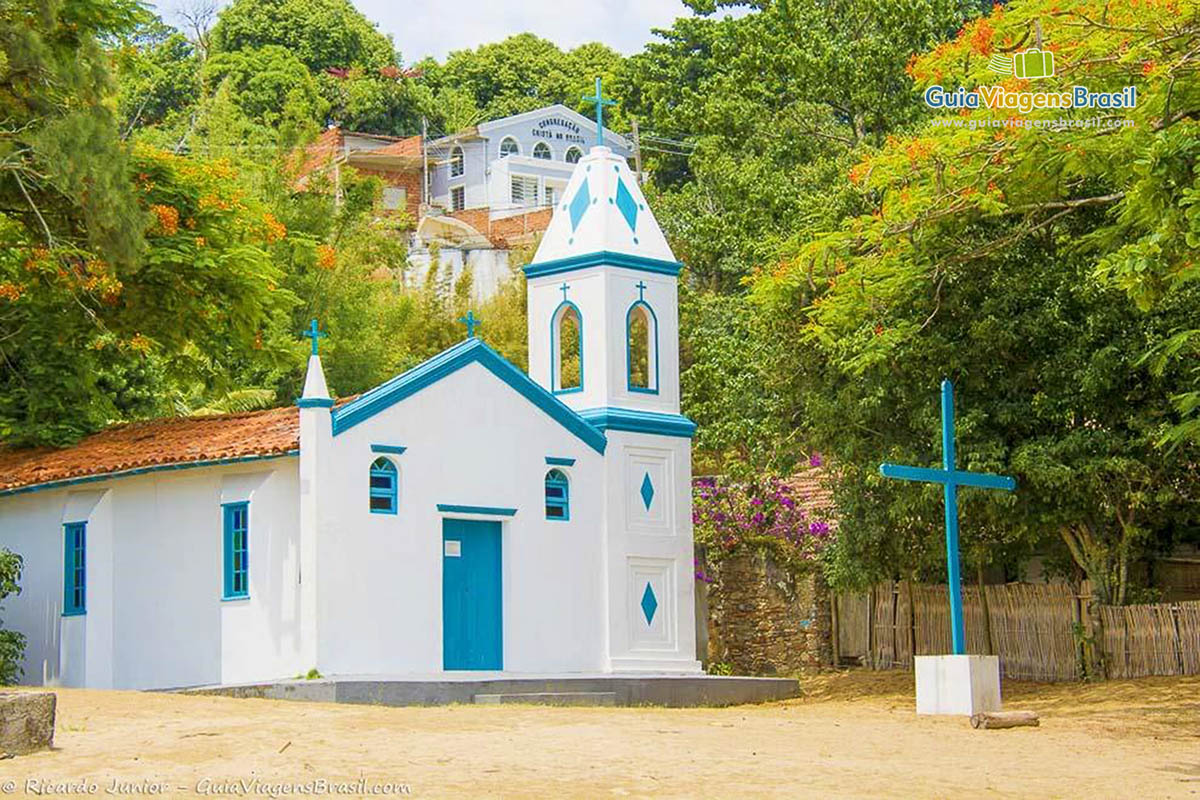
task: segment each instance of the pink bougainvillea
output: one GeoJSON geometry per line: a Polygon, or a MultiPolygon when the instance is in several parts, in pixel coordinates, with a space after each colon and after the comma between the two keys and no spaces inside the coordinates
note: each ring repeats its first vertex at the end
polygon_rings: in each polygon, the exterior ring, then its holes
{"type": "MultiPolygon", "coordinates": [[[[726,484],[715,478],[701,477],[694,480],[693,521],[696,541],[709,549],[710,557],[746,546],[768,547],[790,564],[800,566],[814,562],[832,538],[833,532],[828,521],[811,515],[803,506],[792,487],[782,479],[773,477],[751,484],[726,484]]],[[[813,460],[819,461],[819,455],[814,455],[813,460]]],[[[698,573],[704,572],[698,564],[698,573]]]]}

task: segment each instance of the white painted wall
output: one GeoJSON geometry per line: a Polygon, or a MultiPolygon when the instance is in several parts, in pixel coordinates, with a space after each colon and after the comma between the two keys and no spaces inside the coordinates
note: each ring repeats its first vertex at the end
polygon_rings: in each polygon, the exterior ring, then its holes
{"type": "Polygon", "coordinates": [[[287,457],[269,461],[154,473],[0,498],[0,544],[25,557],[21,594],[6,601],[3,620],[28,636],[24,682],[34,684],[127,688],[155,688],[264,679],[298,672],[298,520],[296,459],[287,457]],[[222,603],[222,502],[244,499],[250,502],[250,599],[222,603]],[[64,522],[87,521],[87,615],[62,618],[64,522]]]}
{"type": "Polygon", "coordinates": [[[528,281],[528,329],[530,376],[541,385],[549,388],[552,352],[550,332],[553,315],[563,300],[562,284],[568,284],[567,299],[576,304],[583,319],[584,339],[584,369],[583,392],[561,393],[558,398],[572,408],[579,410],[609,406],[664,413],[680,413],[677,281],[674,277],[616,267],[596,266],[561,274],[534,278],[528,281]],[[628,391],[627,379],[626,316],[630,307],[639,297],[638,282],[646,283],[644,297],[657,317],[658,395],[628,391]]]}
{"type": "Polygon", "coordinates": [[[324,674],[439,672],[442,668],[441,551],[443,517],[437,503],[518,509],[515,516],[502,518],[504,668],[513,672],[573,672],[602,670],[606,665],[602,541],[604,528],[603,457],[479,364],[471,364],[333,438],[333,465],[321,487],[319,667],[324,674]],[[375,457],[371,444],[406,446],[404,454],[392,457],[400,473],[399,514],[391,515],[368,512],[368,469],[375,457]],[[570,521],[548,521],[544,515],[545,457],[576,458],[575,466],[563,468],[571,482],[570,521]]]}
{"type": "MultiPolygon", "coordinates": [[[[465,249],[443,246],[439,250],[440,264],[451,272],[452,281],[457,281],[465,269],[470,269],[472,274],[472,301],[481,304],[495,295],[503,283],[513,279],[513,272],[509,265],[509,251],[497,249],[465,249]]],[[[431,251],[422,243],[416,240],[410,248],[408,255],[409,270],[408,283],[412,286],[423,286],[431,261],[431,251]]]]}
{"type": "Polygon", "coordinates": [[[607,564],[610,667],[615,671],[700,671],[700,663],[696,660],[693,543],[692,529],[690,443],[689,439],[609,430],[606,457],[606,501],[609,511],[607,564]],[[648,623],[640,604],[647,584],[651,584],[658,608],[648,623]],[[648,509],[640,494],[641,481],[649,473],[655,491],[648,509]]]}

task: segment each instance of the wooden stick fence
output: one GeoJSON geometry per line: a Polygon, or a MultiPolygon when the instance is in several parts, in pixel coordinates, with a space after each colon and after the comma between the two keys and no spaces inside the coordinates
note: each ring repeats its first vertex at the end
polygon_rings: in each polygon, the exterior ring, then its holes
{"type": "MultiPolygon", "coordinates": [[[[1084,676],[1084,639],[1095,637],[1108,678],[1121,678],[1160,675],[1200,674],[1200,601],[1117,607],[1099,606],[1100,631],[1090,630],[1089,597],[1077,595],[1067,584],[1010,584],[963,588],[967,651],[973,653],[999,655],[1003,675],[1013,679],[1044,681],[1074,680],[1084,676]]],[[[911,668],[913,656],[951,652],[947,588],[943,585],[913,585],[907,582],[885,582],[864,593],[839,595],[836,599],[838,619],[838,650],[842,658],[856,658],[875,669],[911,668]]]]}

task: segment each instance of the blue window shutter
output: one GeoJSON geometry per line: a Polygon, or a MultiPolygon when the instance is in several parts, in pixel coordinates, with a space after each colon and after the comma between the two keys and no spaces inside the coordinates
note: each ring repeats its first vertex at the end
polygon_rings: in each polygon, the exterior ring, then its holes
{"type": "Polygon", "coordinates": [[[396,514],[398,510],[398,472],[394,464],[389,458],[379,457],[372,463],[369,475],[369,508],[371,513],[388,514],[396,514]]]}
{"type": "Polygon", "coordinates": [[[64,592],[63,615],[82,615],[86,613],[86,521],[64,524],[64,592]]]}
{"type": "Polygon", "coordinates": [[[223,505],[223,599],[235,599],[248,597],[249,525],[248,503],[241,502],[223,505]]]}
{"type": "Polygon", "coordinates": [[[545,511],[546,519],[557,521],[568,521],[570,517],[569,508],[569,482],[565,473],[557,469],[552,469],[545,475],[545,511]]]}

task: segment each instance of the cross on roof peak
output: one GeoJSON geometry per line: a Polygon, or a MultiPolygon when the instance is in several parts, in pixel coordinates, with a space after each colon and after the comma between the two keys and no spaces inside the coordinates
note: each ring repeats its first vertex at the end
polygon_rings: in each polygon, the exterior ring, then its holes
{"type": "Polygon", "coordinates": [[[467,329],[467,337],[471,338],[475,337],[475,328],[481,325],[481,320],[473,314],[473,310],[469,310],[465,317],[460,317],[458,321],[466,325],[467,329]]]}
{"type": "Polygon", "coordinates": [[[602,92],[602,79],[598,76],[595,80],[595,96],[589,96],[586,95],[582,97],[583,100],[594,103],[596,108],[597,142],[597,146],[602,146],[604,143],[603,128],[604,130],[603,115],[603,107],[616,105],[615,101],[603,97],[602,92]]]}
{"type": "Polygon", "coordinates": [[[315,318],[311,320],[310,327],[301,334],[303,336],[311,339],[311,356],[319,356],[319,339],[328,337],[329,333],[319,331],[318,326],[318,322],[315,318]]]}

